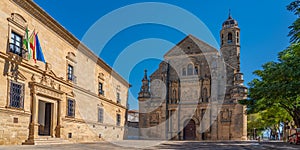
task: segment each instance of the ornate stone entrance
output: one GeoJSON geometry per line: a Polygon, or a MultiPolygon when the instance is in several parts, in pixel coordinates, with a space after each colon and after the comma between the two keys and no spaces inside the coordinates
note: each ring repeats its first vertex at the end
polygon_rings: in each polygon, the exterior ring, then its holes
{"type": "Polygon", "coordinates": [[[60,85],[48,84],[48,82],[44,82],[42,81],[47,79],[42,79],[40,83],[33,81],[35,82],[30,82],[31,94],[32,101],[31,112],[31,120],[28,140],[26,140],[25,144],[34,144],[36,139],[38,139],[42,136],[49,136],[53,138],[58,138],[62,135],[60,135],[62,126],[60,125],[61,121],[61,117],[60,113],[61,109],[61,103],[63,96],[64,92],[60,91],[60,85]]]}
{"type": "Polygon", "coordinates": [[[196,140],[196,125],[194,120],[192,118],[191,121],[190,119],[184,128],[183,139],[186,140],[196,140]]]}

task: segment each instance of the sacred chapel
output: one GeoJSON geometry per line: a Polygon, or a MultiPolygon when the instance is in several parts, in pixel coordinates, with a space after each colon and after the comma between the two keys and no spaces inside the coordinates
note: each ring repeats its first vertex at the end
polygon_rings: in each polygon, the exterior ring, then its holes
{"type": "Polygon", "coordinates": [[[195,140],[199,141],[212,140],[246,140],[247,132],[247,119],[245,106],[240,105],[238,101],[246,98],[247,94],[247,89],[243,84],[243,75],[240,69],[240,29],[237,21],[233,19],[230,14],[228,18],[222,25],[220,33],[220,51],[190,34],[164,55],[164,59],[159,65],[157,70],[148,78],[146,69],[145,74],[142,80],[142,86],[138,96],[140,113],[139,117],[140,139],[152,139],[195,140]]]}

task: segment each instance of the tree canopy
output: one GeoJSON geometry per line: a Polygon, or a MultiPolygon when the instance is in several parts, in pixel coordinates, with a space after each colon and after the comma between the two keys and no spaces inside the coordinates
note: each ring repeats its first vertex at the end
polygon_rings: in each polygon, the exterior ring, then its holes
{"type": "Polygon", "coordinates": [[[290,41],[293,43],[298,43],[300,40],[300,17],[299,19],[300,13],[300,0],[297,0],[291,3],[291,4],[287,6],[287,10],[288,10],[294,13],[298,18],[294,22],[289,28],[290,29],[291,29],[289,33],[289,37],[290,35],[291,37],[290,41]]]}
{"type": "Polygon", "coordinates": [[[284,50],[278,54],[278,61],[274,61],[266,63],[263,65],[261,70],[254,71],[254,74],[258,76],[258,78],[252,80],[249,84],[249,99],[241,101],[241,103],[247,105],[249,114],[261,113],[267,111],[277,114],[277,117],[267,117],[261,120],[268,120],[269,123],[277,123],[276,119],[278,119],[283,122],[289,120],[289,116],[294,120],[295,126],[300,127],[300,17],[300,0],[296,0],[286,7],[288,10],[294,12],[297,17],[296,21],[289,28],[291,29],[289,35],[291,38],[291,45],[285,50],[284,50]],[[278,115],[274,109],[285,111],[289,115],[285,117],[278,115]],[[270,118],[275,118],[271,121],[270,118]]]}

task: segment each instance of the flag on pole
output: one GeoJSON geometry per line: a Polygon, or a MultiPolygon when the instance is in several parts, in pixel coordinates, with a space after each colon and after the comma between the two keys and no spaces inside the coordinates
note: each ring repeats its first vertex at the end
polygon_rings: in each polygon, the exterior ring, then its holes
{"type": "Polygon", "coordinates": [[[28,52],[28,58],[30,61],[32,53],[32,52],[30,48],[30,43],[29,39],[30,39],[29,35],[28,31],[29,33],[28,27],[26,27],[25,38],[23,41],[23,43],[25,46],[28,52]]]}
{"type": "Polygon", "coordinates": [[[46,63],[46,61],[45,61],[41,46],[39,40],[37,33],[35,37],[36,37],[36,53],[35,54],[36,58],[35,56],[35,61],[38,60],[43,62],[46,63]]]}
{"type": "Polygon", "coordinates": [[[35,57],[36,59],[35,54],[36,44],[36,40],[35,35],[36,37],[35,29],[30,37],[30,41],[29,39],[30,43],[30,48],[32,55],[32,57],[35,61],[36,63],[35,57]]]}
{"type": "Polygon", "coordinates": [[[35,62],[35,64],[37,60],[46,63],[42,50],[38,36],[38,35],[34,30],[32,34],[33,35],[31,35],[29,40],[30,46],[31,55],[32,57],[35,62]]]}

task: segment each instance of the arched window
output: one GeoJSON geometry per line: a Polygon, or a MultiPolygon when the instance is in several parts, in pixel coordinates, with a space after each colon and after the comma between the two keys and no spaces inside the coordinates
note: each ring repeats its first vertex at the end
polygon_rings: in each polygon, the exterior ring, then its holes
{"type": "Polygon", "coordinates": [[[182,76],[186,76],[186,68],[183,68],[182,71],[182,76]]]}
{"type": "Polygon", "coordinates": [[[188,70],[187,75],[193,75],[193,69],[194,71],[193,66],[192,64],[191,64],[188,65],[188,70]]]}
{"type": "Polygon", "coordinates": [[[232,33],[228,33],[228,43],[232,43],[232,33]]]}

